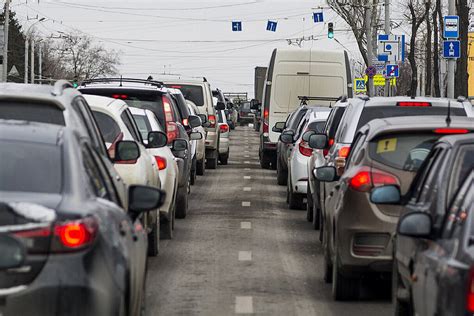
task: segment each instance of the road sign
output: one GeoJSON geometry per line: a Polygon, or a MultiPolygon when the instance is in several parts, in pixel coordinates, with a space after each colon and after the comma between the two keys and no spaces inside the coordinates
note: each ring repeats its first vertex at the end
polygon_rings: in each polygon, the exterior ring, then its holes
{"type": "Polygon", "coordinates": [[[324,17],[323,12],[314,12],[313,15],[313,19],[315,23],[322,22],[324,22],[324,17]]]}
{"type": "Polygon", "coordinates": [[[366,84],[366,80],[365,82],[364,78],[355,78],[354,81],[354,90],[356,93],[365,92],[367,91],[366,84]]]}
{"type": "Polygon", "coordinates": [[[242,22],[240,21],[232,21],[232,31],[236,32],[238,31],[242,31],[242,22]]]}
{"type": "Polygon", "coordinates": [[[453,41],[444,41],[443,50],[443,57],[447,59],[456,59],[461,57],[460,54],[461,53],[460,48],[460,41],[455,40],[453,41]]]}
{"type": "Polygon", "coordinates": [[[266,30],[269,31],[276,32],[277,24],[277,22],[275,21],[270,21],[270,19],[267,23],[267,27],[266,30]]]}
{"type": "Polygon", "coordinates": [[[386,77],[394,77],[398,78],[399,76],[399,66],[395,64],[390,64],[386,66],[386,77]]]}
{"type": "Polygon", "coordinates": [[[366,72],[365,70],[366,75],[370,78],[374,77],[377,73],[377,69],[373,66],[369,66],[368,68],[367,66],[366,72]]]}
{"type": "MultiPolygon", "coordinates": [[[[385,86],[386,79],[384,75],[383,75],[378,74],[373,77],[374,86],[385,86]]],[[[390,84],[391,86],[395,86],[396,84],[396,78],[391,78],[390,80],[390,84]]],[[[364,79],[367,83],[368,78],[367,76],[364,76],[364,79]]]]}
{"type": "Polygon", "coordinates": [[[458,39],[459,37],[459,16],[444,16],[444,23],[443,34],[444,38],[449,39],[458,39]]]}
{"type": "Polygon", "coordinates": [[[386,62],[404,62],[405,56],[405,35],[378,35],[378,60],[386,62]]]}
{"type": "Polygon", "coordinates": [[[18,77],[20,75],[18,70],[17,69],[15,65],[13,65],[9,73],[7,74],[10,76],[16,76],[18,77]]]}

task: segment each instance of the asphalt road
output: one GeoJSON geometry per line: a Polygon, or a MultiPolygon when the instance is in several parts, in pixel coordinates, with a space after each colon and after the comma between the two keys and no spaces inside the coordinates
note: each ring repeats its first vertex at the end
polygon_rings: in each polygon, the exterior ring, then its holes
{"type": "MultiPolygon", "coordinates": [[[[391,315],[391,305],[387,294],[380,294],[379,298],[345,303],[334,302],[331,296],[331,286],[323,282],[322,275],[323,258],[317,233],[306,220],[305,211],[289,210],[286,205],[286,188],[276,184],[276,171],[261,169],[258,162],[258,134],[249,127],[239,127],[231,133],[231,150],[228,166],[219,166],[217,170],[206,170],[206,177],[200,177],[192,188],[189,213],[186,219],[177,221],[174,240],[161,242],[161,254],[149,261],[147,285],[147,315],[225,315],[248,314],[279,315],[391,315]]],[[[384,285],[376,283],[366,288],[367,293],[386,293],[384,285]]]]}

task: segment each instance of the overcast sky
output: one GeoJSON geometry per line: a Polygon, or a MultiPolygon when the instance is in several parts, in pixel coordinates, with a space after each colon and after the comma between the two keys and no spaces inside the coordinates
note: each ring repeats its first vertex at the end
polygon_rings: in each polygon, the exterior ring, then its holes
{"type": "MultiPolygon", "coordinates": [[[[254,67],[259,66],[267,66],[272,50],[276,48],[290,47],[286,39],[314,35],[318,40],[302,42],[304,48],[331,49],[343,49],[341,43],[355,60],[359,58],[357,46],[350,33],[336,31],[336,36],[341,44],[327,38],[327,23],[313,23],[312,12],[322,11],[318,7],[326,7],[324,0],[237,0],[193,1],[135,0],[131,1],[103,0],[63,0],[12,0],[12,7],[25,28],[35,22],[35,17],[48,19],[36,25],[35,30],[43,36],[58,35],[58,31],[69,32],[76,29],[92,36],[108,48],[122,51],[120,73],[125,76],[147,77],[150,73],[157,79],[163,72],[187,76],[206,77],[213,87],[217,87],[227,92],[236,92],[241,91],[253,93],[254,67]],[[231,20],[242,21],[243,27],[242,32],[232,32],[231,20]],[[266,31],[267,20],[276,20],[278,24],[276,32],[266,31]]],[[[335,22],[336,30],[348,29],[335,13],[326,8],[324,12],[326,21],[335,22]]]]}

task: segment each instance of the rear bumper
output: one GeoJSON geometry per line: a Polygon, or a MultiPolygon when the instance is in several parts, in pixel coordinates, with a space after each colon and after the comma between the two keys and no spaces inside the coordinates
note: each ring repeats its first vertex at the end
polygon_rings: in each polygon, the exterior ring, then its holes
{"type": "Polygon", "coordinates": [[[210,150],[218,149],[218,137],[219,137],[218,133],[214,130],[209,130],[206,137],[205,144],[206,149],[212,149],[210,150]]]}

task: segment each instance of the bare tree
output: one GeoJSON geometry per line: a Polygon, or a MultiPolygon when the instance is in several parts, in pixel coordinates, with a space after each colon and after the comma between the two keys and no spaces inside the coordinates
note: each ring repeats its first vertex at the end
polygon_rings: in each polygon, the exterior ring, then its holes
{"type": "Polygon", "coordinates": [[[425,85],[425,95],[431,95],[432,77],[432,62],[431,64],[432,56],[432,31],[430,11],[431,9],[431,0],[426,0],[425,7],[426,12],[425,16],[426,26],[426,36],[425,65],[426,63],[425,72],[425,78],[426,76],[425,85]]]}
{"type": "Polygon", "coordinates": [[[455,78],[455,96],[468,96],[468,37],[469,15],[469,8],[467,0],[456,0],[456,8],[461,21],[459,21],[460,27],[461,56],[462,57],[457,60],[457,64],[455,78]]]}
{"type": "Polygon", "coordinates": [[[433,49],[433,69],[434,91],[434,97],[441,97],[440,80],[440,61],[439,42],[441,26],[442,24],[438,23],[441,15],[441,0],[436,0],[435,8],[432,13],[433,29],[433,36],[434,36],[433,40],[434,44],[433,49]]]}

